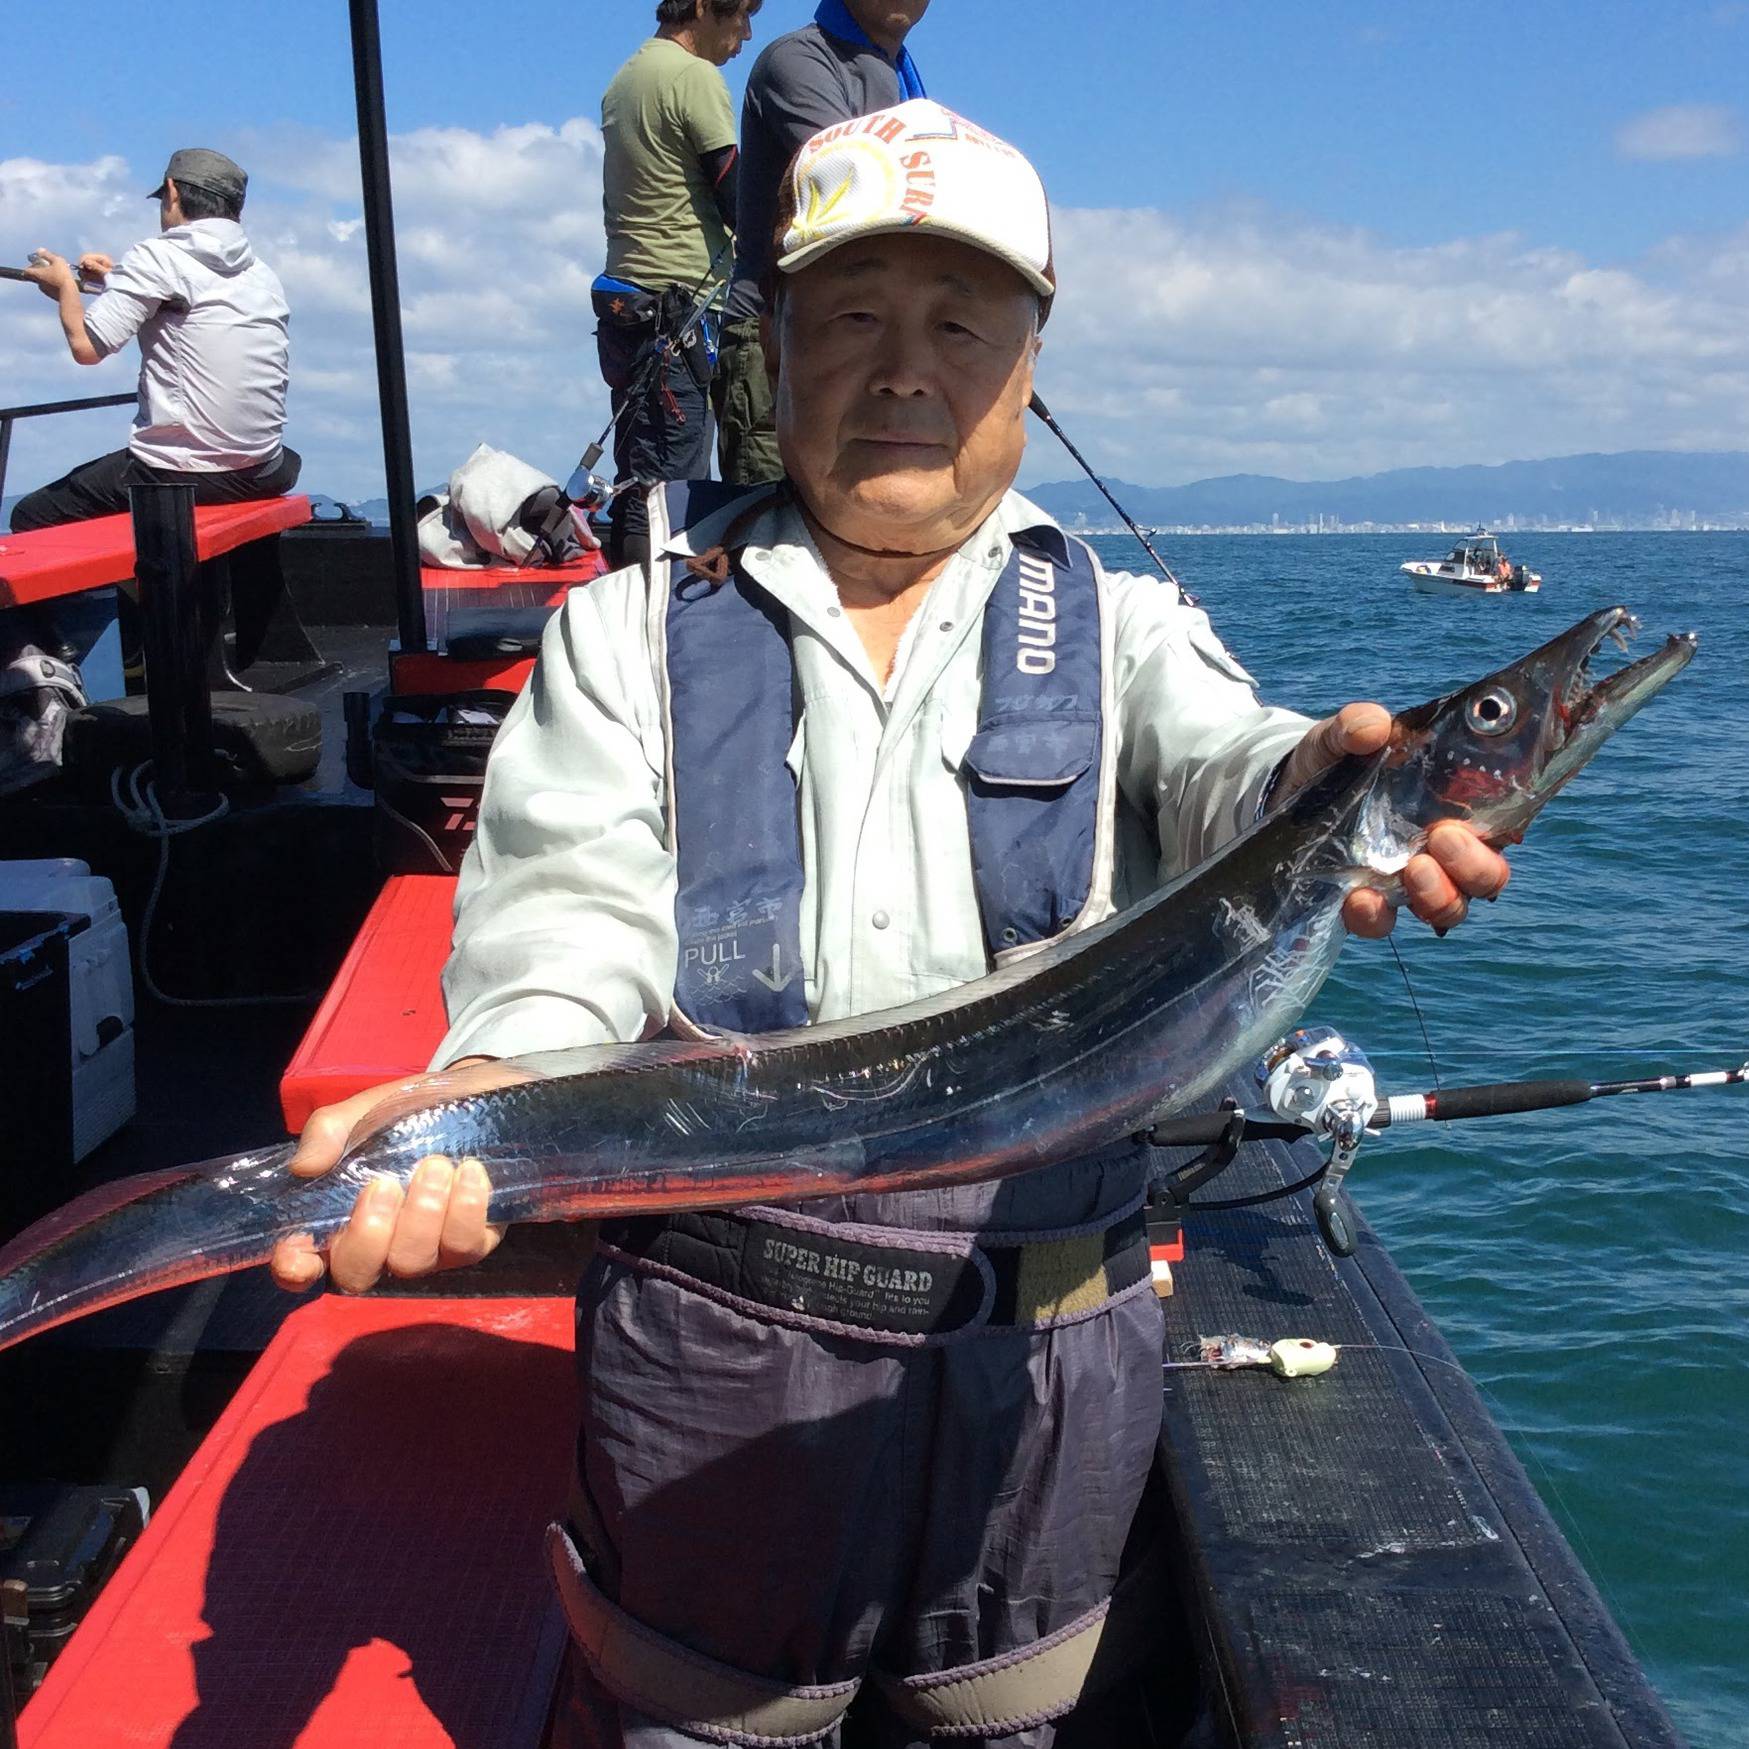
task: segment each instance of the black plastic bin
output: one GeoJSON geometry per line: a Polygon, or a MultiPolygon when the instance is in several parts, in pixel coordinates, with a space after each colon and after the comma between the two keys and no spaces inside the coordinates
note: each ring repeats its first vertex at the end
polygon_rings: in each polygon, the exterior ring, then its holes
{"type": "Polygon", "coordinates": [[[27,1601],[27,1626],[7,1634],[7,1651],[14,1694],[19,1705],[32,1694],[145,1524],[147,1505],[143,1490],[121,1485],[68,1485],[43,1483],[0,1486],[0,1582],[22,1581],[27,1601]]]}
{"type": "Polygon", "coordinates": [[[6,1119],[0,1126],[0,1240],[67,1198],[65,1171],[73,1151],[73,1115],[69,967],[69,941],[90,926],[84,915],[0,911],[0,1063],[4,1063],[6,1119]]]}

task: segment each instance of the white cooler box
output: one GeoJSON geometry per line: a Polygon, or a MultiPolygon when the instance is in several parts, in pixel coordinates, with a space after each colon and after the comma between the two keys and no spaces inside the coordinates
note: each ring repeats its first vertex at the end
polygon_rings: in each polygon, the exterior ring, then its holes
{"type": "Polygon", "coordinates": [[[92,875],[86,863],[71,859],[0,861],[0,912],[65,913],[88,918],[88,926],[69,941],[69,996],[72,1105],[71,1124],[73,1160],[82,1159],[132,1117],[135,1110],[134,1047],[134,996],[126,928],[110,880],[92,875]]]}

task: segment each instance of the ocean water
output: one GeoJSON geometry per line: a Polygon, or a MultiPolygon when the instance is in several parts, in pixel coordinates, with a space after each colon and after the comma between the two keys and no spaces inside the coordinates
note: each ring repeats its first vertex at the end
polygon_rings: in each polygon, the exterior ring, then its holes
{"type": "MultiPolygon", "coordinates": [[[[1442,940],[1407,918],[1396,934],[1444,1079],[1453,1082],[1551,1075],[1604,1079],[1744,1063],[1749,1049],[1749,534],[1600,534],[1515,536],[1504,544],[1545,578],[1540,595],[1470,599],[1416,593],[1396,566],[1449,549],[1438,536],[1205,536],[1155,542],[1269,698],[1319,715],[1357,697],[1405,707],[1490,671],[1598,607],[1623,603],[1644,619],[1638,654],[1665,631],[1698,631],[1698,657],[1547,809],[1515,852],[1508,892],[1442,940]]],[[[1749,1746],[1749,1088],[1593,1102],[1567,1111],[1389,1133],[1364,1151],[1348,1185],[1476,1382],[1695,1749],[1749,1746]]],[[[1313,1012],[1366,1047],[1386,1091],[1421,1091],[1432,1085],[1425,1047],[1398,968],[1384,943],[1352,942],[1313,1012]]],[[[1106,561],[1143,569],[1135,542],[1099,539],[1106,561]]]]}

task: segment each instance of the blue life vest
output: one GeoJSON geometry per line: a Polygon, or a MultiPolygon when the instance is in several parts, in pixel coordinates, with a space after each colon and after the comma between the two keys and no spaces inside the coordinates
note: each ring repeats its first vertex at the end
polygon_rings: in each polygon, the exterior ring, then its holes
{"type": "MultiPolygon", "coordinates": [[[[699,577],[678,560],[668,576],[663,618],[670,844],[678,864],[676,1011],[699,1028],[758,1033],[807,1023],[799,915],[804,882],[796,789],[786,761],[796,725],[797,693],[787,611],[735,564],[722,585],[699,577]]],[[[1047,524],[1022,532],[985,608],[982,630],[982,685],[977,730],[963,760],[973,868],[987,948],[992,956],[1055,938],[1076,923],[1093,896],[1103,743],[1100,591],[1089,549],[1047,524]]],[[[711,481],[669,486],[665,505],[652,500],[654,537],[664,508],[669,529],[685,529],[739,498],[755,509],[763,496],[711,481]]]]}

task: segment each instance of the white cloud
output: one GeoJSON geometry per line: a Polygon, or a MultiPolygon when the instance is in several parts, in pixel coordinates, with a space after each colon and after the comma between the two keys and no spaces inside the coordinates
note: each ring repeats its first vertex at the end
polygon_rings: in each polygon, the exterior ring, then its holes
{"type": "Polygon", "coordinates": [[[1741,147],[1741,133],[1735,112],[1725,105],[1692,104],[1663,107],[1637,115],[1622,125],[1615,134],[1618,155],[1633,160],[1664,161],[1734,156],[1741,147]]]}
{"type": "MultiPolygon", "coordinates": [[[[418,483],[440,480],[484,437],[563,477],[609,416],[596,362],[588,288],[604,254],[600,215],[600,138],[595,125],[579,118],[556,128],[529,124],[482,134],[459,128],[424,129],[394,138],[391,148],[404,333],[418,483]]],[[[375,495],[383,472],[356,143],[289,131],[250,139],[240,154],[255,172],[246,225],[258,250],[281,277],[293,311],[293,375],[288,440],[305,456],[304,485],[346,497],[375,495]]],[[[21,262],[32,246],[119,251],[156,227],[156,213],[122,159],[104,158],[84,165],[0,160],[0,261],[21,262]]],[[[125,360],[82,371],[65,355],[52,308],[27,287],[0,286],[0,375],[7,403],[123,392],[133,383],[125,360]]],[[[29,422],[16,427],[7,490],[14,494],[126,439],[126,412],[120,410],[29,422]]]]}
{"type": "MultiPolygon", "coordinates": [[[[1505,233],[1408,249],[1360,232],[1238,208],[1183,218],[1148,209],[1059,211],[1055,239],[1063,289],[1047,331],[1040,390],[1101,471],[1152,484],[1243,470],[1322,479],[1416,463],[1486,462],[1597,449],[1749,448],[1749,231],[1670,239],[1639,262],[1601,262],[1505,233]]],[[[393,140],[394,188],[417,483],[439,480],[484,439],[562,477],[608,417],[596,363],[587,287],[602,261],[599,132],[576,119],[556,128],[424,129],[393,140]]],[[[306,456],[305,485],[356,498],[382,489],[374,362],[355,146],[306,134],[261,136],[242,155],[257,172],[247,220],[256,245],[284,279],[295,316],[291,440],[306,456]]],[[[34,245],[119,251],[156,222],[141,175],[109,156],[74,166],[21,158],[0,162],[0,261],[20,261],[34,245]]],[[[124,362],[82,371],[65,356],[51,307],[27,287],[0,285],[0,378],[5,402],[113,393],[132,386],[124,362]]],[[[125,438],[121,411],[24,424],[15,433],[9,491],[21,490],[125,438]]],[[[1067,476],[1071,464],[1039,433],[1024,478],[1067,476]]]]}
{"type": "MultiPolygon", "coordinates": [[[[1367,234],[1235,211],[1182,220],[1151,210],[1059,212],[1054,235],[1063,291],[1045,335],[1040,391],[1099,467],[1128,479],[1155,484],[1248,470],[1311,479],[1422,465],[1634,448],[1749,448],[1749,227],[1724,237],[1673,239],[1641,264],[1604,266],[1508,235],[1453,240],[1430,248],[1397,247],[1367,234]]],[[[1032,448],[1025,477],[1035,480],[1072,472],[1044,441],[1032,448]]]]}

